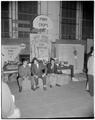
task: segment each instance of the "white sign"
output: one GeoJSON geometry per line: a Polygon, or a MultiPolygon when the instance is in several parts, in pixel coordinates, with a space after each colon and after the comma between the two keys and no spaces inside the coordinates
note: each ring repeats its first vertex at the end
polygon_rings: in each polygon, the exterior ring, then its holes
{"type": "Polygon", "coordinates": [[[47,35],[39,34],[30,34],[30,61],[34,58],[32,57],[37,57],[39,59],[43,59],[48,60],[50,56],[51,48],[51,43],[48,36],[47,35]]]}
{"type": "Polygon", "coordinates": [[[4,61],[14,61],[17,56],[19,53],[21,49],[20,46],[16,45],[3,45],[2,48],[2,53],[4,56],[4,61]]]}
{"type": "Polygon", "coordinates": [[[74,67],[74,73],[82,73],[83,72],[84,62],[84,46],[80,44],[57,44],[56,47],[56,57],[61,61],[65,61],[63,62],[67,61],[69,65],[73,65],[74,67]]]}
{"type": "Polygon", "coordinates": [[[53,28],[53,24],[50,18],[46,16],[42,15],[39,16],[38,16],[34,19],[33,23],[33,27],[37,29],[52,29],[53,28]]]}

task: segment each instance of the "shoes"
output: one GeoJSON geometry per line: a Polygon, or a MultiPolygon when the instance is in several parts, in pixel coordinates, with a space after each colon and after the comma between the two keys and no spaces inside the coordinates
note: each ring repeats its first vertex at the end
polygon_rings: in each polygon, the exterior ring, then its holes
{"type": "Polygon", "coordinates": [[[31,88],[34,92],[36,89],[33,85],[31,88]]]}
{"type": "Polygon", "coordinates": [[[46,87],[42,87],[44,88],[42,89],[46,91],[48,89],[46,87]]]}
{"type": "Polygon", "coordinates": [[[36,90],[32,87],[31,86],[31,90],[35,91],[36,90]]]}
{"type": "Polygon", "coordinates": [[[31,89],[34,91],[39,88],[38,86],[36,87],[32,86],[31,89]]]}
{"type": "Polygon", "coordinates": [[[89,92],[91,91],[87,90],[85,91],[89,92]]]}
{"type": "Polygon", "coordinates": [[[61,85],[57,84],[56,85],[56,86],[61,87],[61,85]]]}
{"type": "Polygon", "coordinates": [[[38,87],[37,85],[36,89],[40,88],[38,87]]]}

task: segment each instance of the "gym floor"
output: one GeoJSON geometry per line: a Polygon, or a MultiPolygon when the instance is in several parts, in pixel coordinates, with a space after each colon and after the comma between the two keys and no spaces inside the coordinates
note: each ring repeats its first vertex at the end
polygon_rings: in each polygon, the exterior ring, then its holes
{"type": "Polygon", "coordinates": [[[46,91],[40,90],[42,89],[38,89],[35,91],[30,90],[26,91],[22,91],[20,94],[19,91],[18,86],[16,81],[12,82],[9,82],[8,84],[11,89],[12,92],[15,96],[15,100],[16,106],[20,109],[21,113],[21,118],[70,118],[93,117],[94,113],[94,99],[86,90],[85,92],[85,87],[86,81],[80,81],[74,82],[72,81],[67,84],[60,87],[56,86],[53,88],[48,87],[46,91]]]}

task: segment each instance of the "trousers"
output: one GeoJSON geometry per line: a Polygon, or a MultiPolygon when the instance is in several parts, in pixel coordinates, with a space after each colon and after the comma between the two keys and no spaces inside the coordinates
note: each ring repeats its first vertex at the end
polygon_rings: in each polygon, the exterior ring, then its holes
{"type": "MultiPolygon", "coordinates": [[[[22,87],[22,83],[24,79],[20,77],[17,79],[18,85],[20,87],[22,87]]],[[[34,81],[32,76],[29,76],[28,80],[32,81],[31,82],[31,87],[34,83],[34,81]]]]}
{"type": "Polygon", "coordinates": [[[43,76],[36,78],[34,76],[35,85],[38,86],[38,79],[41,78],[43,82],[43,86],[46,85],[46,76],[42,77],[43,76]]]}
{"type": "Polygon", "coordinates": [[[90,95],[93,96],[94,94],[94,79],[93,75],[88,75],[87,78],[87,82],[89,89],[90,95]]]}

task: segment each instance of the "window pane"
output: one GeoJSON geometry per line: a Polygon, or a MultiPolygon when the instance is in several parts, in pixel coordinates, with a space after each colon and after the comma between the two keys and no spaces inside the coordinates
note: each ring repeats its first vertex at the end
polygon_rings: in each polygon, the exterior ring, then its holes
{"type": "Polygon", "coordinates": [[[1,11],[8,11],[9,7],[9,2],[5,1],[2,1],[1,4],[1,11]]]}
{"type": "Polygon", "coordinates": [[[76,2],[72,1],[73,2],[67,1],[63,1],[62,4],[62,15],[61,28],[61,32],[62,36],[61,34],[62,39],[75,39],[76,33],[76,2]]]}
{"type": "Polygon", "coordinates": [[[9,37],[9,2],[5,1],[2,1],[1,4],[1,29],[2,37],[9,37]]]}
{"type": "Polygon", "coordinates": [[[27,37],[29,37],[29,33],[25,33],[28,32],[29,32],[29,31],[24,32],[26,31],[24,31],[23,30],[27,28],[28,29],[29,28],[31,32],[32,28],[33,30],[33,21],[34,19],[37,15],[37,8],[38,4],[37,1],[20,1],[22,2],[18,2],[18,20],[20,21],[24,21],[24,22],[22,25],[20,22],[18,26],[23,29],[22,30],[21,32],[20,30],[19,33],[19,37],[24,37],[22,36],[27,37]],[[25,23],[25,21],[30,23],[29,24],[25,23]]]}
{"type": "Polygon", "coordinates": [[[83,15],[82,28],[82,39],[86,40],[88,38],[92,38],[93,40],[94,36],[93,30],[94,28],[94,2],[92,1],[84,1],[83,3],[82,1],[83,7],[83,15]]]}

